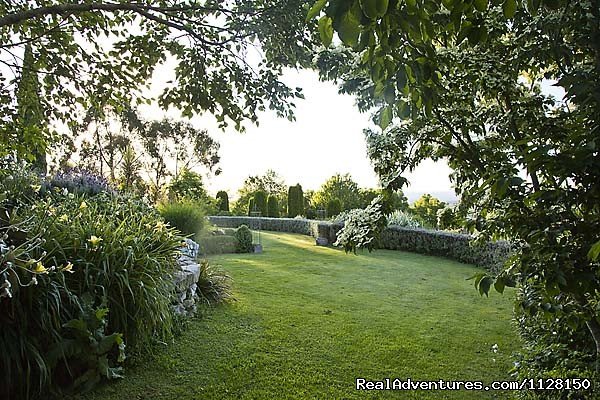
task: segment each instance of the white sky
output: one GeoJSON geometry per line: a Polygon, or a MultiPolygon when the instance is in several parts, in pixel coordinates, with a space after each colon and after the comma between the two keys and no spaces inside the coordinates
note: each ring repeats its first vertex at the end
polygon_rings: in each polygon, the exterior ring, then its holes
{"type": "MultiPolygon", "coordinates": [[[[219,176],[208,176],[205,180],[207,188],[213,195],[219,190],[226,190],[231,198],[235,198],[238,190],[249,175],[261,175],[271,168],[283,177],[287,185],[301,184],[304,189],[318,189],[328,178],[337,173],[349,173],[361,187],[373,188],[378,186],[378,180],[367,157],[363,129],[372,125],[369,114],[359,114],[352,96],[338,94],[336,85],[329,82],[319,82],[317,72],[305,70],[288,70],[282,79],[291,87],[302,87],[306,100],[296,99],[295,122],[276,117],[272,111],[259,114],[259,127],[246,123],[246,133],[238,133],[233,127],[223,131],[219,129],[211,116],[194,117],[191,122],[198,128],[207,129],[213,138],[220,143],[221,167],[223,171],[219,176]]],[[[426,162],[408,177],[411,185],[404,190],[411,201],[426,193],[430,193],[446,201],[455,199],[448,177],[450,170],[446,163],[426,162]]],[[[168,65],[157,69],[153,82],[153,92],[157,93],[172,76],[168,65]]],[[[154,105],[140,108],[141,114],[147,119],[160,119],[165,113],[154,105]]],[[[177,110],[169,110],[168,115],[175,118],[179,117],[177,110]]]]}

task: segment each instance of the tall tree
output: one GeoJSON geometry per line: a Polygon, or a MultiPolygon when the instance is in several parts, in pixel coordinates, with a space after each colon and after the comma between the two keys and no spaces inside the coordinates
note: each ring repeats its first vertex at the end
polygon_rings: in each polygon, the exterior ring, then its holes
{"type": "Polygon", "coordinates": [[[15,129],[17,136],[12,139],[17,153],[26,155],[38,171],[44,174],[47,172],[46,152],[47,140],[49,139],[43,107],[40,100],[40,83],[37,74],[35,58],[31,45],[27,44],[24,51],[23,60],[17,92],[17,101],[18,111],[15,129]]]}
{"type": "Polygon", "coordinates": [[[312,199],[313,205],[318,208],[326,209],[331,200],[336,199],[341,202],[341,211],[357,208],[361,207],[361,198],[358,185],[349,174],[336,174],[328,179],[315,194],[312,199]]]}
{"type": "Polygon", "coordinates": [[[247,211],[247,205],[250,198],[253,197],[255,192],[259,191],[263,191],[270,195],[277,196],[280,201],[285,204],[287,201],[286,187],[283,178],[278,175],[274,170],[267,170],[264,175],[249,176],[244,182],[242,187],[238,191],[238,197],[234,205],[232,212],[236,215],[244,215],[247,211]]]}

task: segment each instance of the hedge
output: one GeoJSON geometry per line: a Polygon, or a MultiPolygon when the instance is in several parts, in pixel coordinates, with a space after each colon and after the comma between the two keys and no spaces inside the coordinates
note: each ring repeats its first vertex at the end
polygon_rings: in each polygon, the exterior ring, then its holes
{"type": "MultiPolygon", "coordinates": [[[[388,226],[382,233],[379,239],[377,247],[383,249],[398,250],[445,257],[458,261],[483,267],[494,273],[499,272],[512,251],[510,243],[505,241],[490,242],[481,248],[470,244],[472,238],[469,235],[415,228],[408,228],[397,226],[388,226]]],[[[290,218],[258,218],[229,216],[209,216],[210,222],[220,227],[235,228],[244,224],[255,230],[277,231],[304,234],[315,237],[327,237],[330,244],[335,242],[337,235],[343,224],[324,221],[290,218]]]]}

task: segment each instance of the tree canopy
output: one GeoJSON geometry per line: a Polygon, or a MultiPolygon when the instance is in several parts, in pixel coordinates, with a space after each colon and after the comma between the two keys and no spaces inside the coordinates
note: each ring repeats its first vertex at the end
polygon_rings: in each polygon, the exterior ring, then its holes
{"type": "MultiPolygon", "coordinates": [[[[315,2],[307,18],[318,17],[319,32],[324,44],[330,46],[335,31],[346,48],[323,51],[318,62],[324,77],[341,79],[341,91],[357,94],[360,109],[376,108],[375,119],[382,131],[367,131],[368,150],[376,171],[387,189],[401,188],[406,182],[404,172],[414,169],[423,159],[447,159],[454,172],[451,178],[460,197],[464,215],[470,215],[469,227],[482,238],[508,238],[517,246],[515,257],[499,277],[480,275],[474,283],[486,295],[493,285],[501,293],[506,285],[519,285],[518,308],[527,315],[543,314],[568,321],[574,332],[586,326],[600,356],[600,327],[597,308],[600,285],[598,257],[600,253],[600,159],[598,149],[600,114],[600,5],[598,0],[555,1],[505,0],[464,2],[423,0],[397,1],[362,0],[351,1],[325,0],[315,2]],[[545,88],[552,85],[565,91],[564,99],[551,96],[545,88]]],[[[346,243],[351,249],[358,241],[348,236],[346,243]]]]}
{"type": "Polygon", "coordinates": [[[313,43],[312,34],[304,28],[304,3],[298,0],[270,1],[192,1],[156,0],[144,2],[114,1],[67,3],[60,1],[18,1],[0,2],[0,121],[0,154],[17,151],[22,158],[46,146],[48,137],[32,130],[24,132],[18,130],[19,123],[15,84],[28,69],[39,76],[41,108],[49,121],[58,121],[71,125],[77,121],[81,111],[89,108],[91,98],[97,98],[103,104],[119,107],[148,100],[145,91],[157,66],[172,60],[176,66],[174,79],[168,83],[157,99],[162,108],[177,107],[186,118],[204,111],[214,115],[222,128],[232,123],[237,129],[243,129],[243,120],[257,122],[258,111],[271,109],[281,116],[292,118],[293,98],[302,97],[300,89],[288,87],[278,79],[285,65],[307,65],[311,59],[306,49],[313,43]],[[22,56],[25,45],[29,48],[35,61],[34,65],[23,65],[22,56]]]}

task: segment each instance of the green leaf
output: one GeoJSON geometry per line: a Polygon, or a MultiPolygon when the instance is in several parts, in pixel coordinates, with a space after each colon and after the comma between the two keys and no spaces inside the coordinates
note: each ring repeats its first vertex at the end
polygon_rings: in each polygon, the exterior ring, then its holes
{"type": "Polygon", "coordinates": [[[506,286],[503,278],[502,277],[498,277],[494,283],[494,289],[499,293],[503,294],[505,287],[506,286]]]}
{"type": "Polygon", "coordinates": [[[318,22],[318,27],[321,40],[326,48],[331,44],[333,37],[333,32],[332,19],[328,16],[322,16],[318,22]]]}
{"type": "Polygon", "coordinates": [[[485,294],[487,298],[489,291],[489,290],[493,282],[493,279],[488,276],[484,276],[479,283],[479,291],[480,295],[481,295],[485,294]]]}
{"type": "Polygon", "coordinates": [[[392,120],[393,114],[392,106],[385,106],[381,111],[379,126],[380,126],[382,130],[384,130],[388,127],[392,120]]]}
{"type": "Polygon", "coordinates": [[[310,21],[318,15],[327,3],[327,0],[317,0],[308,12],[306,18],[306,22],[310,21]]]}
{"type": "Polygon", "coordinates": [[[474,3],[473,3],[476,9],[481,12],[485,12],[488,8],[489,2],[488,0],[474,0],[474,3]]]}
{"type": "Polygon", "coordinates": [[[597,261],[600,256],[600,240],[598,241],[592,245],[587,255],[588,259],[591,261],[597,261]]]}
{"type": "Polygon", "coordinates": [[[515,15],[517,8],[517,1],[515,0],[505,0],[504,4],[503,5],[503,13],[506,18],[513,18],[515,15]]]}
{"type": "Polygon", "coordinates": [[[339,22],[339,25],[337,29],[338,35],[342,42],[348,46],[353,47],[357,45],[359,37],[361,30],[360,25],[360,21],[357,17],[355,10],[351,9],[343,15],[339,22]]]}

